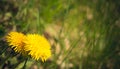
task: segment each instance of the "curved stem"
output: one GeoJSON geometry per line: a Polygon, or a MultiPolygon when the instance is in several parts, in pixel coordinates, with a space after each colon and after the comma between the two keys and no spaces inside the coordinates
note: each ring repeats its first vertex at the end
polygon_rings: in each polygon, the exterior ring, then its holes
{"type": "Polygon", "coordinates": [[[28,58],[26,58],[24,65],[22,69],[25,69],[26,67],[26,65],[28,58]]]}
{"type": "Polygon", "coordinates": [[[5,52],[8,47],[7,46],[1,51],[0,55],[1,55],[5,52]]]}

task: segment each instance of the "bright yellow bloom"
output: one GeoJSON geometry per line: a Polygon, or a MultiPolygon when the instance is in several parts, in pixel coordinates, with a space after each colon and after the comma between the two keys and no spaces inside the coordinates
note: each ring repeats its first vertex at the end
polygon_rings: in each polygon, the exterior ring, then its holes
{"type": "Polygon", "coordinates": [[[33,58],[37,60],[41,59],[43,62],[47,60],[51,55],[51,47],[49,43],[45,38],[46,37],[41,36],[37,34],[29,34],[25,36],[24,34],[16,32],[10,32],[6,37],[6,39],[9,44],[9,46],[11,46],[15,51],[16,52],[24,54],[28,55],[27,54],[31,56],[33,58]]]}
{"type": "Polygon", "coordinates": [[[28,54],[33,58],[37,60],[41,59],[43,62],[47,60],[51,55],[51,47],[49,43],[46,39],[46,38],[37,34],[29,34],[26,36],[26,40],[24,41],[25,45],[25,51],[28,51],[28,54]]]}
{"type": "Polygon", "coordinates": [[[6,37],[6,39],[9,44],[9,47],[10,45],[13,49],[14,47],[15,52],[22,53],[24,53],[24,45],[23,40],[25,39],[25,35],[21,33],[15,32],[10,32],[6,37]]]}

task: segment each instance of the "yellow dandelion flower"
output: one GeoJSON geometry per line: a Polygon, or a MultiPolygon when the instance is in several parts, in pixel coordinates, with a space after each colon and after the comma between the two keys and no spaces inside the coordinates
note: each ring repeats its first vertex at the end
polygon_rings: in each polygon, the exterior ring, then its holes
{"type": "Polygon", "coordinates": [[[37,34],[29,34],[26,36],[25,45],[25,50],[29,52],[27,53],[33,58],[37,60],[41,59],[43,62],[47,60],[51,55],[51,48],[49,42],[45,39],[46,38],[37,34]]]}
{"type": "Polygon", "coordinates": [[[25,35],[21,33],[15,32],[11,32],[6,36],[6,41],[9,43],[9,47],[10,45],[13,49],[14,47],[15,52],[24,53],[24,45],[23,40],[25,39],[25,35]]]}

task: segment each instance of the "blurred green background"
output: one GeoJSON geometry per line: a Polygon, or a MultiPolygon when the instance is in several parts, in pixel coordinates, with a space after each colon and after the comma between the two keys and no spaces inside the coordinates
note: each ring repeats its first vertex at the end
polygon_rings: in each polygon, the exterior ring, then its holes
{"type": "Polygon", "coordinates": [[[24,66],[26,57],[14,52],[8,45],[5,40],[5,37],[9,31],[16,31],[26,33],[37,33],[45,36],[49,41],[51,45],[52,49],[52,57],[45,62],[37,61],[33,59],[29,58],[26,64],[26,69],[120,69],[120,0],[0,0],[0,69],[20,69],[24,66]]]}

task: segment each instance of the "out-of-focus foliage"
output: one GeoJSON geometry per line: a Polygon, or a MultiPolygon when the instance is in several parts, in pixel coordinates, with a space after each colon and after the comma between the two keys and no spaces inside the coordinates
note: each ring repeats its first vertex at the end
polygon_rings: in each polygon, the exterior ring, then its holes
{"type": "Polygon", "coordinates": [[[26,65],[26,69],[36,69],[34,68],[41,69],[120,69],[120,37],[119,39],[120,33],[120,1],[118,0],[0,0],[0,65],[1,69],[6,69],[4,68],[13,69],[21,69],[24,65],[25,61],[27,57],[26,57],[14,52],[11,48],[9,48],[7,42],[6,44],[5,38],[6,34],[11,31],[17,31],[25,33],[38,33],[43,35],[50,41],[52,48],[52,56],[50,59],[43,63],[40,61],[36,61],[30,58],[27,61],[26,65]]]}

